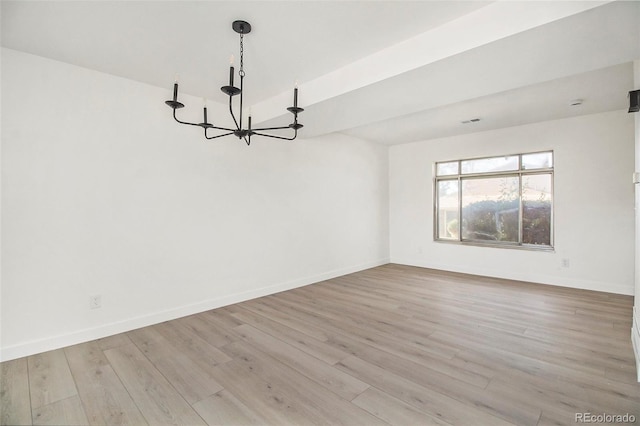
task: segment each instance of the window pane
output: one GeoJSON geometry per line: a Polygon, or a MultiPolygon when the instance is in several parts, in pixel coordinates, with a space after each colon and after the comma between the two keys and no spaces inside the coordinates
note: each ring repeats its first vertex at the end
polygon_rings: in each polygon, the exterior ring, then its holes
{"type": "Polygon", "coordinates": [[[507,171],[514,171],[519,169],[518,156],[509,156],[505,157],[497,157],[481,159],[467,160],[461,162],[461,173],[465,174],[494,172],[507,171]]]}
{"type": "Polygon", "coordinates": [[[458,173],[458,167],[459,163],[460,162],[457,161],[453,162],[441,163],[437,163],[436,169],[436,176],[457,175],[458,173]]]}
{"type": "Polygon", "coordinates": [[[553,166],[553,157],[551,152],[546,152],[542,153],[526,154],[522,156],[522,168],[527,170],[531,169],[550,168],[553,166]]]}
{"type": "Polygon", "coordinates": [[[438,181],[437,191],[438,201],[438,215],[437,213],[438,222],[437,226],[438,238],[443,239],[459,240],[459,235],[458,214],[459,210],[458,187],[458,180],[447,180],[445,181],[438,181]]]}
{"type": "Polygon", "coordinates": [[[523,188],[522,192],[523,208],[523,244],[551,245],[551,220],[552,198],[551,194],[552,180],[551,174],[541,174],[537,175],[527,175],[523,176],[523,188]]]}
{"type": "Polygon", "coordinates": [[[519,232],[519,178],[515,176],[475,179],[463,179],[462,184],[462,239],[473,240],[486,240],[512,242],[518,242],[519,232]]]}

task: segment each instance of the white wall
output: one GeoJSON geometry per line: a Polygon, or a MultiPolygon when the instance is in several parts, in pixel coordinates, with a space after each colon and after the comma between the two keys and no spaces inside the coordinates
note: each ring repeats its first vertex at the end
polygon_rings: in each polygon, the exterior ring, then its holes
{"type": "Polygon", "coordinates": [[[625,294],[634,294],[634,190],[631,178],[634,166],[634,118],[624,110],[466,135],[390,147],[390,251],[392,262],[490,276],[625,294]],[[433,197],[432,165],[438,161],[536,151],[554,149],[555,161],[555,252],[550,252],[465,246],[433,242],[433,197]],[[570,260],[570,268],[561,268],[562,258],[570,260]]]}
{"type": "MultiPolygon", "coordinates": [[[[635,305],[637,308],[640,304],[640,232],[636,233],[636,266],[637,270],[635,282],[635,305]]],[[[635,127],[635,171],[640,172],[640,113],[632,113],[635,127]]],[[[640,60],[636,60],[634,63],[634,90],[640,90],[640,60]]],[[[636,229],[640,230],[640,214],[638,214],[638,209],[640,202],[640,185],[635,185],[636,191],[636,229]]]]}
{"type": "MultiPolygon", "coordinates": [[[[635,224],[636,228],[635,243],[635,291],[632,332],[632,339],[636,362],[636,369],[638,381],[640,382],[640,184],[635,184],[635,224]]],[[[635,127],[635,171],[640,173],[640,113],[636,112],[633,116],[635,127]]],[[[634,62],[634,90],[640,89],[640,59],[634,62]]]]}
{"type": "MultiPolygon", "coordinates": [[[[170,86],[166,90],[7,49],[2,49],[2,326],[1,359],[5,360],[99,337],[309,283],[388,262],[388,148],[351,137],[338,135],[291,142],[255,139],[249,148],[235,138],[206,143],[198,130],[175,123],[163,101],[171,96],[170,86]],[[88,302],[91,295],[101,295],[103,308],[90,310],[88,302]]],[[[194,111],[201,111],[199,101],[186,97],[195,106],[194,111]]]]}

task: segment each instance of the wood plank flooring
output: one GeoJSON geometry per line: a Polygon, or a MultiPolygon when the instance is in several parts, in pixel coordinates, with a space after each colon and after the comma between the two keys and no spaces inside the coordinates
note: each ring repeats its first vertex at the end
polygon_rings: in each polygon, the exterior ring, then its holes
{"type": "Polygon", "coordinates": [[[575,425],[576,413],[633,414],[640,424],[640,385],[636,381],[635,363],[630,341],[633,297],[458,274],[390,264],[312,285],[106,338],[7,362],[1,364],[0,419],[2,424],[108,425],[261,425],[575,425]]]}

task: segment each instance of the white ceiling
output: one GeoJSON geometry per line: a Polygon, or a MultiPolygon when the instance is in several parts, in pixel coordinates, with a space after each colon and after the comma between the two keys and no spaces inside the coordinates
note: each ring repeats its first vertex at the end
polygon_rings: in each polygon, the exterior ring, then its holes
{"type": "Polygon", "coordinates": [[[181,92],[225,103],[219,87],[227,83],[230,54],[238,55],[238,35],[230,29],[232,20],[243,19],[252,23],[253,31],[245,37],[246,103],[251,105],[259,122],[284,124],[289,118],[282,113],[291,102],[291,89],[296,79],[300,84],[300,103],[306,110],[300,117],[305,126],[300,136],[309,137],[338,131],[389,145],[571,116],[626,108],[626,93],[633,88],[632,60],[640,59],[640,2],[632,1],[526,1],[472,2],[452,1],[5,1],[1,2],[2,46],[162,87],[170,93],[175,73],[179,73],[181,92]],[[585,99],[581,107],[569,107],[570,100],[585,99]],[[478,117],[479,123],[463,125],[459,122],[478,117]]]}

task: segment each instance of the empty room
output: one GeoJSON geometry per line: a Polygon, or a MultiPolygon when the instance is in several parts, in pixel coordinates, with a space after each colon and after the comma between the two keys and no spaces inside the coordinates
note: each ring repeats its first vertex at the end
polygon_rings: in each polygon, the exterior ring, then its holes
{"type": "Polygon", "coordinates": [[[16,1],[0,1],[1,162],[0,415],[1,425],[488,425],[640,424],[640,308],[633,298],[640,294],[640,119],[640,1],[16,1]]]}

